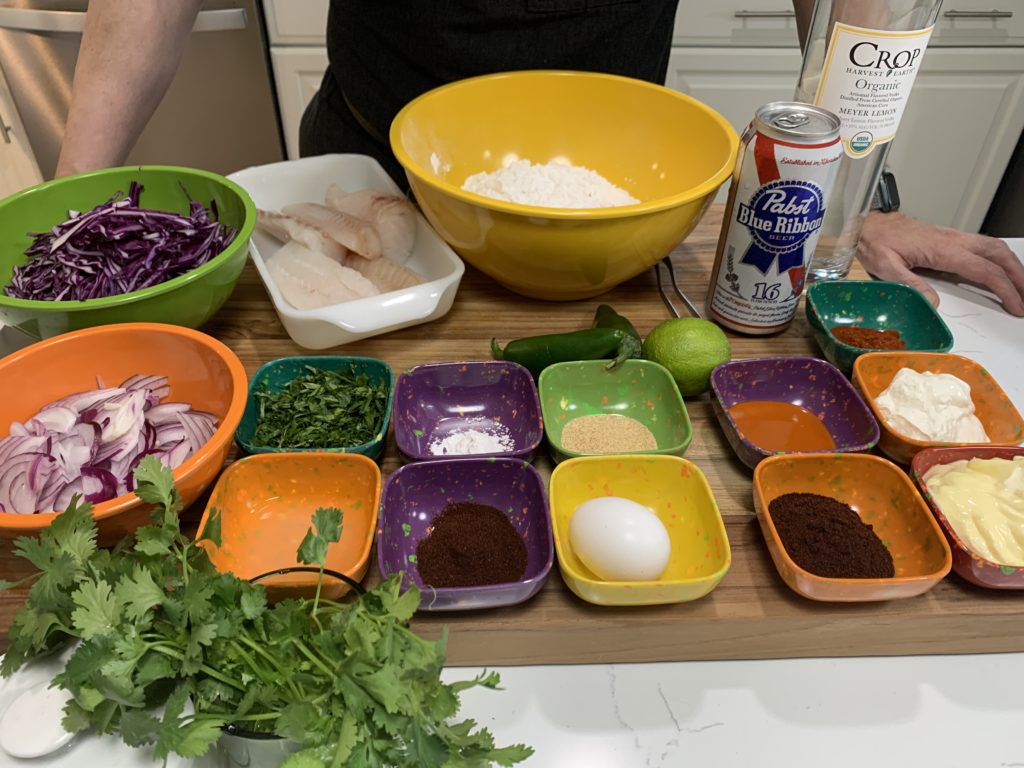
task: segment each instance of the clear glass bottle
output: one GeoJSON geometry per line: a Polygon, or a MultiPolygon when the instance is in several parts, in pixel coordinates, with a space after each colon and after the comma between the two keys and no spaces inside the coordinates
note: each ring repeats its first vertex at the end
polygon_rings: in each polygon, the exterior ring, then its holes
{"type": "Polygon", "coordinates": [[[796,100],[821,106],[840,116],[844,156],[808,274],[808,280],[845,278],[854,259],[861,229],[937,17],[943,0],[817,0],[805,47],[796,100]]]}

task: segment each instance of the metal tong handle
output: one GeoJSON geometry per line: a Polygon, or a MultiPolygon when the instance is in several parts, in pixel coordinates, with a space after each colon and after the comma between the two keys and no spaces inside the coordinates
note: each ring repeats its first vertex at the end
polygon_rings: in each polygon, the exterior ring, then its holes
{"type": "Polygon", "coordinates": [[[695,306],[681,290],[677,282],[673,266],[670,257],[666,257],[654,265],[659,292],[670,313],[676,318],[682,317],[674,305],[664,286],[660,267],[664,265],[668,272],[674,292],[679,299],[685,304],[692,316],[698,318],[702,318],[702,316],[695,306]]]}

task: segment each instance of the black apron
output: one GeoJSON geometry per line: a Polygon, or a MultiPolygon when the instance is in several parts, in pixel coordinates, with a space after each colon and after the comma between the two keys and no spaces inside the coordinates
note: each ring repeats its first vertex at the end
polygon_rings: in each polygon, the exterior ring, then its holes
{"type": "Polygon", "coordinates": [[[524,69],[569,69],[613,73],[664,84],[667,71],[677,0],[376,0],[331,0],[326,39],[330,64],[320,88],[303,115],[300,131],[300,154],[304,156],[337,152],[368,154],[378,159],[395,180],[405,189],[405,177],[387,142],[388,131],[395,114],[413,98],[442,84],[477,75],[524,69]]]}

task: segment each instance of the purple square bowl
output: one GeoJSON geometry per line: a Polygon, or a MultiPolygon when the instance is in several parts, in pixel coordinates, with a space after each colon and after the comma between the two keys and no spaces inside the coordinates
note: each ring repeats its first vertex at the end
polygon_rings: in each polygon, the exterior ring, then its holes
{"type": "Polygon", "coordinates": [[[382,493],[377,533],[377,555],[380,572],[384,578],[403,570],[403,588],[416,584],[422,592],[420,611],[449,611],[498,607],[520,603],[535,595],[543,585],[552,567],[554,548],[544,483],[538,471],[527,462],[506,458],[462,458],[405,464],[389,477],[382,493]],[[489,505],[505,512],[527,546],[527,565],[522,580],[494,585],[435,589],[423,583],[413,560],[418,544],[431,530],[434,519],[449,502],[470,502],[489,505]]]}
{"type": "Polygon", "coordinates": [[[837,367],[818,358],[793,356],[750,359],[727,362],[715,367],[711,377],[713,411],[734,452],[751,469],[766,457],[786,452],[767,449],[752,442],[741,433],[729,411],[735,404],[752,400],[787,402],[808,409],[822,421],[835,442],[835,448],[812,452],[838,453],[870,451],[879,440],[879,427],[870,410],[856,390],[837,367]]]}
{"type": "Polygon", "coordinates": [[[429,447],[432,442],[445,439],[450,434],[469,429],[485,431],[499,424],[507,430],[513,442],[512,450],[490,453],[471,454],[475,457],[498,456],[532,460],[543,437],[539,398],[533,378],[527,369],[517,364],[503,361],[477,361],[433,364],[417,366],[399,376],[396,384],[393,408],[395,442],[402,454],[414,461],[432,460],[452,458],[455,454],[433,455],[429,447]]]}

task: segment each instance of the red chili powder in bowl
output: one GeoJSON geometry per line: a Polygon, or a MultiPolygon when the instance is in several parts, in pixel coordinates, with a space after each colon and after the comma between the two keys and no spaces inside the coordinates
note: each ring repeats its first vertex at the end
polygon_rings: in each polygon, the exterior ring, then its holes
{"type": "Polygon", "coordinates": [[[906,346],[900,335],[899,331],[891,329],[885,330],[880,330],[856,326],[838,326],[831,329],[832,334],[838,341],[858,348],[888,350],[905,350],[906,346]]]}

